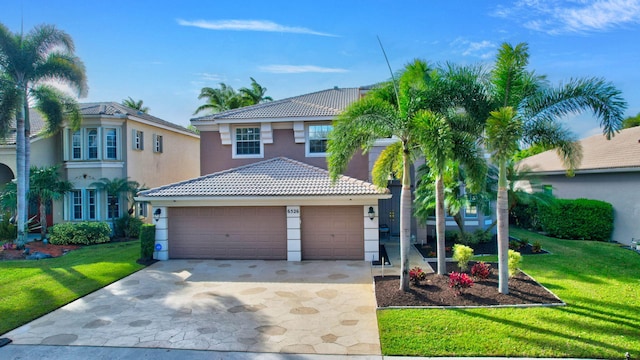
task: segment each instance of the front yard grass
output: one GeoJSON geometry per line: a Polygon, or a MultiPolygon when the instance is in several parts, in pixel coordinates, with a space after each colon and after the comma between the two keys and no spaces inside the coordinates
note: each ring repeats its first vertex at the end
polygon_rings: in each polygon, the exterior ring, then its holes
{"type": "Polygon", "coordinates": [[[0,261],[0,334],[3,334],[58,308],[76,299],[103,287],[142,268],[136,261],[140,255],[140,241],[112,243],[84,247],[57,258],[37,260],[0,261]]]}
{"type": "MultiPolygon", "coordinates": [[[[640,258],[638,254],[611,243],[554,239],[513,227],[510,235],[520,238],[528,238],[530,242],[539,241],[544,249],[552,254],[524,256],[520,268],[544,285],[566,302],[568,306],[556,307],[451,310],[421,309],[379,310],[378,315],[382,352],[385,355],[438,356],[474,356],[613,358],[624,358],[625,352],[629,352],[632,358],[640,358],[640,258]]],[[[495,257],[482,260],[496,261],[495,257]]]]}

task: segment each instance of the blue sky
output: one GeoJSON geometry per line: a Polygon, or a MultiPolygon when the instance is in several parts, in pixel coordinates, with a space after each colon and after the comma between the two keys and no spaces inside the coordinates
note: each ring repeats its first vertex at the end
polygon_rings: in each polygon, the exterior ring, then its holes
{"type": "MultiPolygon", "coordinates": [[[[40,23],[54,24],[71,35],[76,45],[76,52],[86,65],[89,84],[89,96],[80,101],[120,101],[128,97],[144,100],[153,115],[186,126],[194,111],[204,101],[196,99],[203,86],[217,87],[221,81],[237,89],[250,84],[249,77],[254,77],[275,100],[334,87],[353,87],[372,84],[389,78],[389,72],[376,37],[380,36],[394,72],[416,57],[435,63],[449,61],[461,64],[492,64],[499,44],[527,42],[530,48],[530,68],[548,77],[553,85],[573,77],[604,77],[621,89],[629,105],[627,116],[640,113],[640,0],[564,1],[548,0],[496,1],[429,0],[417,1],[356,0],[294,1],[225,1],[51,0],[3,0],[0,22],[13,31],[20,31],[22,16],[25,31],[40,23]]],[[[566,120],[580,137],[598,132],[596,120],[586,115],[566,120]]]]}

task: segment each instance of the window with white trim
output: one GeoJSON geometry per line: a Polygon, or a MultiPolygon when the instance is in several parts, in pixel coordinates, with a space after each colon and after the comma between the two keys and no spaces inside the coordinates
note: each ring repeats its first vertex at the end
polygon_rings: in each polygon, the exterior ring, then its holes
{"type": "Polygon", "coordinates": [[[86,189],[88,208],[87,215],[87,219],[92,220],[96,220],[97,218],[97,207],[96,190],[92,189],[86,189]]]}
{"type": "Polygon", "coordinates": [[[235,135],[233,144],[234,146],[234,156],[239,157],[260,157],[262,154],[262,145],[260,135],[260,127],[239,127],[235,129],[235,135]]]}
{"type": "Polygon", "coordinates": [[[72,137],[72,153],[71,158],[74,160],[81,160],[82,158],[82,134],[80,130],[73,132],[72,137]]]}
{"type": "Polygon", "coordinates": [[[82,191],[80,190],[73,190],[70,192],[71,206],[71,220],[83,220],[82,191]]]}
{"type": "Polygon", "coordinates": [[[132,143],[134,151],[135,150],[143,150],[144,148],[144,139],[143,132],[138,130],[133,130],[132,143]]]}
{"type": "Polygon", "coordinates": [[[138,202],[137,204],[136,202],[137,208],[137,215],[140,217],[144,217],[145,219],[148,215],[148,209],[149,203],[147,202],[138,202]]]}
{"type": "Polygon", "coordinates": [[[107,198],[107,213],[108,219],[118,218],[120,215],[120,200],[118,195],[108,195],[107,198]]]}
{"type": "Polygon", "coordinates": [[[326,156],[328,138],[330,131],[334,128],[329,124],[323,124],[319,125],[309,125],[307,132],[306,150],[307,156],[326,156]]]}
{"type": "Polygon", "coordinates": [[[157,153],[162,153],[163,151],[163,136],[161,135],[154,134],[153,138],[154,146],[154,152],[157,153]]]}
{"type": "Polygon", "coordinates": [[[105,159],[113,160],[117,160],[117,129],[113,128],[106,128],[105,131],[105,159]]]}
{"type": "Polygon", "coordinates": [[[469,195],[469,200],[465,208],[465,217],[470,218],[476,218],[478,217],[477,204],[477,199],[475,195],[471,195],[470,197],[469,195]]]}
{"type": "Polygon", "coordinates": [[[86,157],[90,160],[93,160],[98,159],[98,133],[97,129],[87,129],[87,152],[88,156],[86,157]]]}

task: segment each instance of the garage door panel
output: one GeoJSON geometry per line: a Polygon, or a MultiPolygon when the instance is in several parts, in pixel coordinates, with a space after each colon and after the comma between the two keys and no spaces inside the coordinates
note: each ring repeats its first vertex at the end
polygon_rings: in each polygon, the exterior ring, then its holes
{"type": "Polygon", "coordinates": [[[286,259],[286,213],[284,207],[267,207],[259,208],[237,207],[196,207],[192,208],[169,208],[169,258],[247,259],[286,259]]]}
{"type": "Polygon", "coordinates": [[[335,207],[325,206],[323,207],[305,207],[301,208],[302,226],[302,258],[306,260],[362,260],[364,256],[364,237],[362,207],[356,206],[335,207]]]}

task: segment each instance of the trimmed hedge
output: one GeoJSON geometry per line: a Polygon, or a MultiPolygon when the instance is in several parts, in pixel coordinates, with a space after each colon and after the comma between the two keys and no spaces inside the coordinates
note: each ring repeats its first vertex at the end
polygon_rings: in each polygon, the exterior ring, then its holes
{"type": "Polygon", "coordinates": [[[134,238],[138,238],[140,234],[140,228],[144,222],[139,218],[126,215],[116,220],[115,227],[115,232],[116,236],[134,238]]]}
{"type": "Polygon", "coordinates": [[[111,229],[106,222],[81,222],[79,223],[63,223],[57,224],[49,228],[50,242],[51,244],[62,245],[74,244],[89,245],[109,242],[110,240],[111,229]]]}
{"type": "Polygon", "coordinates": [[[140,228],[140,235],[139,235],[141,247],[141,260],[152,260],[153,256],[155,241],[155,224],[143,224],[140,228]]]}
{"type": "Polygon", "coordinates": [[[558,199],[545,212],[540,214],[542,228],[550,236],[565,239],[577,239],[586,240],[609,241],[613,230],[613,209],[612,205],[604,201],[585,199],[558,199]]]}

